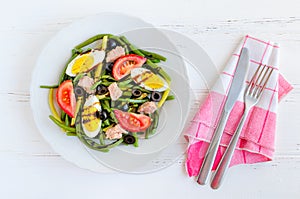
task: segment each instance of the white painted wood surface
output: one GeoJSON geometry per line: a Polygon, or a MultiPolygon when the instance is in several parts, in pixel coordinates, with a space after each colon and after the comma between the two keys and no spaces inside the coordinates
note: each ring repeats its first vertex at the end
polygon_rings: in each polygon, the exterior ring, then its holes
{"type": "Polygon", "coordinates": [[[299,65],[300,45],[300,2],[296,0],[274,1],[269,0],[265,1],[258,0],[242,1],[227,0],[223,1],[212,0],[160,1],[156,0],[146,1],[106,1],[88,0],[84,1],[58,0],[45,1],[29,0],[23,1],[12,0],[1,1],[0,26],[0,53],[1,61],[0,86],[1,128],[0,151],[0,198],[7,198],[153,198],[300,198],[300,69],[299,65]],[[135,15],[159,27],[175,30],[188,36],[200,44],[207,52],[217,66],[221,70],[230,54],[243,35],[248,34],[261,38],[275,41],[281,44],[281,54],[282,72],[291,83],[295,89],[280,103],[276,144],[276,151],[274,161],[260,164],[238,166],[231,169],[225,183],[219,190],[215,191],[206,186],[202,187],[197,185],[192,178],[188,178],[183,167],[184,157],[170,167],[155,173],[143,175],[132,175],[116,173],[110,174],[100,174],[81,169],[64,160],[50,148],[40,135],[33,121],[30,106],[30,99],[29,88],[32,72],[39,52],[50,38],[59,30],[74,21],[85,16],[98,13],[105,11],[115,11],[135,15]]]}

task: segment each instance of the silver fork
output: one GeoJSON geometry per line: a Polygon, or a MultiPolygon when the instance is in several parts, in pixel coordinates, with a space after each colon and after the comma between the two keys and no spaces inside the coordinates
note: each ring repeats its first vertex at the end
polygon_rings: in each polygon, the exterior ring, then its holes
{"type": "Polygon", "coordinates": [[[223,156],[220,162],[212,179],[211,183],[211,187],[215,189],[217,189],[221,184],[225,174],[229,166],[232,157],[241,132],[245,121],[249,112],[253,106],[257,104],[268,81],[273,71],[273,68],[270,68],[265,65],[262,68],[262,65],[259,65],[259,66],[255,72],[244,93],[245,109],[243,115],[239,124],[223,156]]]}

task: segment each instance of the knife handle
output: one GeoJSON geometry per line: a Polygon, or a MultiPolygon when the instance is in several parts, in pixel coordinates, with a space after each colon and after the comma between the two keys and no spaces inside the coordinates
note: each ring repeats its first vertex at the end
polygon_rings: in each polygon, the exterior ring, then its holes
{"type": "Polygon", "coordinates": [[[220,162],[212,179],[211,183],[211,187],[214,189],[218,189],[222,182],[226,173],[227,169],[228,169],[233,155],[238,141],[244,124],[248,113],[248,111],[245,111],[239,124],[224,154],[220,162]]]}
{"type": "Polygon", "coordinates": [[[211,144],[210,144],[205,156],[203,163],[198,176],[197,179],[198,184],[203,185],[204,185],[207,183],[209,175],[210,175],[214,162],[217,152],[221,139],[228,117],[230,112],[223,111],[220,121],[216,130],[211,141],[211,144]]]}

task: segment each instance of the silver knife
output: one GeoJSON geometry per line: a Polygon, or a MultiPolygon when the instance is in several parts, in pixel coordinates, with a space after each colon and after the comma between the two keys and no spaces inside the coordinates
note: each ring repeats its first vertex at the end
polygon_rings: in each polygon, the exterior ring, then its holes
{"type": "Polygon", "coordinates": [[[222,113],[221,118],[215,132],[210,145],[207,151],[201,168],[199,174],[197,178],[197,182],[202,185],[206,184],[209,176],[211,172],[216,155],[224,129],[230,113],[242,90],[248,69],[249,65],[249,52],[247,48],[242,48],[241,52],[233,79],[222,113]]]}

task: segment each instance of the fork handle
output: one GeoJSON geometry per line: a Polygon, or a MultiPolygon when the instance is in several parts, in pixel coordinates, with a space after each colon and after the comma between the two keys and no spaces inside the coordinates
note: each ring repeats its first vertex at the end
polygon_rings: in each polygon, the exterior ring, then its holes
{"type": "Polygon", "coordinates": [[[221,184],[224,178],[226,172],[229,166],[233,155],[242,130],[244,124],[247,117],[246,117],[248,113],[248,109],[247,111],[246,109],[239,124],[224,154],[216,170],[211,183],[211,187],[214,189],[218,189],[221,184]]]}
{"type": "Polygon", "coordinates": [[[220,142],[222,134],[224,130],[226,123],[228,119],[229,115],[230,112],[226,111],[223,111],[221,117],[221,119],[215,132],[210,145],[207,151],[201,168],[198,176],[197,179],[198,184],[203,185],[204,185],[207,183],[209,175],[213,166],[213,165],[217,152],[220,142]]]}

